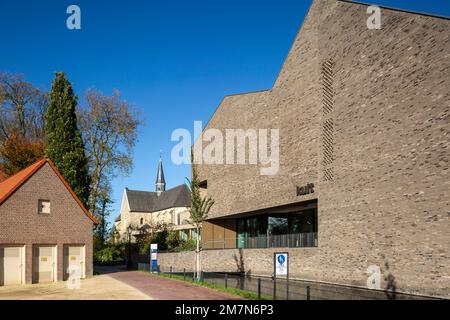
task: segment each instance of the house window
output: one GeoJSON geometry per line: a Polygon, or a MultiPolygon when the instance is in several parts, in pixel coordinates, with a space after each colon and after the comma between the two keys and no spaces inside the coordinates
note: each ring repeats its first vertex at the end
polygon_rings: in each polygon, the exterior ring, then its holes
{"type": "Polygon", "coordinates": [[[140,218],[140,225],[143,225],[144,221],[144,219],[142,218],[140,218]]]}
{"type": "Polygon", "coordinates": [[[48,200],[39,200],[38,203],[38,213],[41,214],[50,214],[50,201],[48,200]]]}

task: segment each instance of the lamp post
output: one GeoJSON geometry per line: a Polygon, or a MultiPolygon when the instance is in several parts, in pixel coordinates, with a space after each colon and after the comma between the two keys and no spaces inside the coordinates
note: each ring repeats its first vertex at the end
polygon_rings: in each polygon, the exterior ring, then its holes
{"type": "Polygon", "coordinates": [[[127,269],[131,269],[132,268],[131,259],[131,238],[132,228],[130,224],[127,229],[128,240],[127,261],[127,266],[126,264],[127,269]]]}

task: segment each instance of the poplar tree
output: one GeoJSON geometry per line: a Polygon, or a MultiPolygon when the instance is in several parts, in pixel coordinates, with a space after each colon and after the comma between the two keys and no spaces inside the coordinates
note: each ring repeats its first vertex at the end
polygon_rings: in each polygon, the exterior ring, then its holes
{"type": "Polygon", "coordinates": [[[72,84],[67,80],[66,75],[62,72],[57,72],[53,81],[50,96],[50,102],[45,117],[45,152],[47,156],[53,163],[81,201],[86,205],[88,204],[90,189],[90,177],[88,171],[88,164],[82,137],[77,125],[76,106],[77,108],[77,98],[74,94],[72,84]]]}

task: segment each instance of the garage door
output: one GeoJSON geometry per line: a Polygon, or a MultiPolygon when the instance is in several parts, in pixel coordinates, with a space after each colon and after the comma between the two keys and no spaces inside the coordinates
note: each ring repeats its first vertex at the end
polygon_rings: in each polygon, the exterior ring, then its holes
{"type": "Polygon", "coordinates": [[[33,281],[36,283],[47,282],[51,282],[56,281],[56,247],[52,246],[36,246],[34,248],[33,281]]]}
{"type": "Polygon", "coordinates": [[[11,246],[0,246],[0,286],[9,285],[15,285],[23,283],[23,258],[23,247],[11,246]]]}
{"type": "Polygon", "coordinates": [[[80,278],[84,278],[85,271],[84,254],[84,246],[74,245],[76,246],[68,245],[64,247],[64,272],[65,276],[64,279],[67,280],[72,273],[74,276],[79,275],[80,278]]]}

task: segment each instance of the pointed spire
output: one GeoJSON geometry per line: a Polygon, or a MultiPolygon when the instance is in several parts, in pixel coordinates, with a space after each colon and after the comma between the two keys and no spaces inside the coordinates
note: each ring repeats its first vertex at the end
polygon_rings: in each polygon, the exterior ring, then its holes
{"type": "Polygon", "coordinates": [[[162,152],[160,149],[160,157],[157,174],[156,183],[156,189],[157,195],[161,195],[160,194],[165,191],[165,181],[163,168],[162,161],[162,152]]]}

